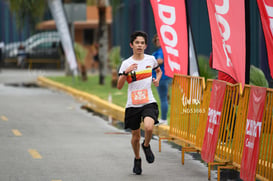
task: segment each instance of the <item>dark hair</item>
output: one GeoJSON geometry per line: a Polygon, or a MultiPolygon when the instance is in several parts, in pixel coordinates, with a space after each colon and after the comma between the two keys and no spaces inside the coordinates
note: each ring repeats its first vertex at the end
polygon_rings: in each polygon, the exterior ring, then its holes
{"type": "Polygon", "coordinates": [[[133,44],[133,41],[139,36],[143,37],[145,41],[145,44],[147,44],[147,41],[148,37],[146,33],[142,31],[137,31],[133,33],[132,33],[130,37],[130,43],[133,44]]]}
{"type": "Polygon", "coordinates": [[[156,47],[156,42],[158,38],[158,36],[159,35],[155,34],[152,40],[153,43],[156,47]]]}

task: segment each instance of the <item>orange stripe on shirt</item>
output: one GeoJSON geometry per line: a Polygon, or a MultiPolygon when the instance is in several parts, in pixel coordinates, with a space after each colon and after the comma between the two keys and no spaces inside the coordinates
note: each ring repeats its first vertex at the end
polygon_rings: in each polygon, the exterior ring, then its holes
{"type": "MultiPolygon", "coordinates": [[[[136,79],[137,81],[140,80],[147,78],[152,76],[152,72],[151,69],[148,70],[136,72],[136,79]]],[[[132,82],[132,77],[130,73],[127,77],[127,82],[130,83],[132,82]]]]}

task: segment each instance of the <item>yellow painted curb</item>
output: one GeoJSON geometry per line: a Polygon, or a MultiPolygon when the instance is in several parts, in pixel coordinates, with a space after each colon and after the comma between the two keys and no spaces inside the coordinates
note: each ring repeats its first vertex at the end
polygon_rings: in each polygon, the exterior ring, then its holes
{"type": "MultiPolygon", "coordinates": [[[[87,102],[86,106],[99,113],[108,116],[110,116],[115,119],[123,122],[124,120],[125,109],[121,107],[109,102],[102,99],[94,95],[81,91],[78,90],[57,82],[51,80],[41,76],[40,75],[37,79],[37,83],[38,85],[43,87],[54,88],[65,92],[73,96],[78,99],[81,99],[87,102]]],[[[169,135],[169,126],[167,125],[159,125],[154,127],[154,134],[160,136],[165,136],[165,137],[169,135]]]]}

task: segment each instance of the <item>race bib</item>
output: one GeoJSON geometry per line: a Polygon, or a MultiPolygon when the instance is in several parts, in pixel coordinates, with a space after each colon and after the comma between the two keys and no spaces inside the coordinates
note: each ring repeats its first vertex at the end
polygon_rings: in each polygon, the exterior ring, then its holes
{"type": "Polygon", "coordinates": [[[147,89],[142,89],[144,90],[140,90],[132,91],[131,95],[132,99],[132,103],[136,105],[137,104],[143,104],[148,102],[149,100],[148,96],[148,92],[147,89]]]}

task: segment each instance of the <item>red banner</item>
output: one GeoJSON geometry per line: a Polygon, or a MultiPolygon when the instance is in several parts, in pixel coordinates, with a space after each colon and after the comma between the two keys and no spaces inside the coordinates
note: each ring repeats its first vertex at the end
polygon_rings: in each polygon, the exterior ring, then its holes
{"type": "Polygon", "coordinates": [[[157,31],[162,49],[163,49],[164,58],[165,74],[168,76],[173,77],[174,73],[187,75],[188,67],[188,38],[186,17],[186,13],[185,4],[184,0],[175,1],[171,0],[160,0],[162,1],[154,0],[150,0],[152,7],[157,31]]]}
{"type": "Polygon", "coordinates": [[[232,77],[238,82],[242,83],[243,87],[245,83],[245,63],[246,59],[245,32],[245,0],[207,0],[207,4],[210,23],[211,32],[212,40],[213,64],[213,68],[221,71],[226,73],[232,77]]]}
{"type": "Polygon", "coordinates": [[[273,77],[273,1],[267,0],[257,0],[258,5],[260,13],[263,29],[266,43],[268,58],[268,62],[270,69],[272,79],[273,77]]]}
{"type": "Polygon", "coordinates": [[[266,88],[258,87],[251,87],[249,101],[248,110],[248,114],[247,118],[245,135],[243,152],[241,164],[240,177],[241,179],[246,180],[253,181],[255,177],[256,173],[256,167],[258,159],[259,149],[259,142],[261,134],[262,124],[262,119],[264,108],[265,101],[266,97],[266,88]]]}
{"type": "Polygon", "coordinates": [[[202,159],[207,162],[212,162],[214,159],[215,152],[217,144],[219,131],[220,127],[221,112],[222,110],[225,92],[226,87],[226,83],[221,81],[214,80],[213,82],[211,96],[210,104],[208,113],[208,117],[207,122],[205,135],[201,153],[202,159]]]}

